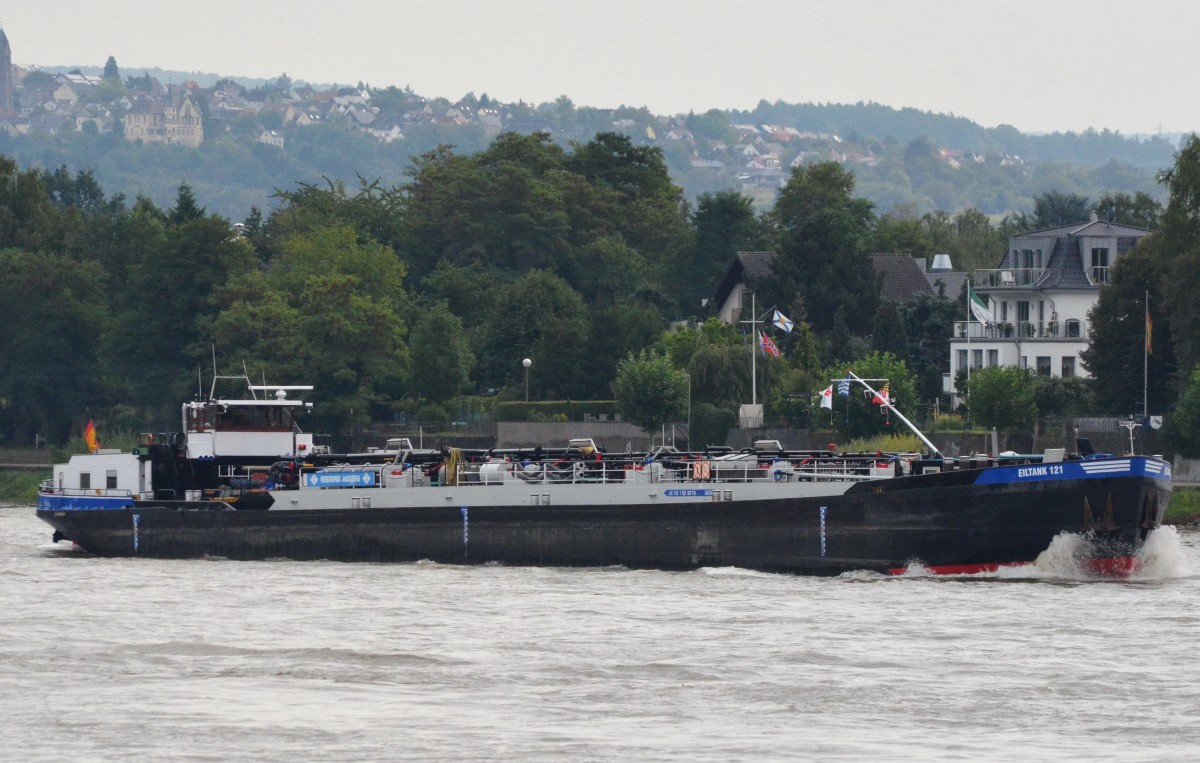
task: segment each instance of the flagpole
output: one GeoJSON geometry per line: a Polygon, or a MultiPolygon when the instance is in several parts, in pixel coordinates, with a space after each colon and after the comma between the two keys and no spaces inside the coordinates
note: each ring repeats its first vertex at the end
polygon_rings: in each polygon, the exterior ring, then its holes
{"type": "Polygon", "coordinates": [[[973,312],[971,304],[972,302],[970,276],[967,277],[968,293],[966,303],[967,308],[966,335],[967,356],[966,361],[966,385],[965,396],[967,404],[967,411],[966,420],[969,425],[970,419],[969,386],[971,370],[971,355],[970,342],[971,334],[970,323],[973,312]]]}
{"type": "Polygon", "coordinates": [[[751,326],[753,338],[752,351],[752,405],[757,405],[756,394],[756,360],[759,349],[761,345],[761,340],[757,331],[756,293],[752,291],[752,315],[751,326]]]}

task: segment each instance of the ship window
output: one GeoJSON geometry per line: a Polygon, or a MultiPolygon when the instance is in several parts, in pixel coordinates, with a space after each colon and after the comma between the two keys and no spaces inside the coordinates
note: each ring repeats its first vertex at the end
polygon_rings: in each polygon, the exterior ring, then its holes
{"type": "Polygon", "coordinates": [[[106,489],[117,489],[117,470],[106,470],[106,489]]]}
{"type": "Polygon", "coordinates": [[[1041,376],[1051,376],[1051,358],[1048,356],[1037,356],[1036,361],[1036,373],[1041,376]]]}
{"type": "Polygon", "coordinates": [[[79,478],[80,482],[79,485],[80,489],[90,489],[91,486],[90,473],[80,473],[79,478]]]}

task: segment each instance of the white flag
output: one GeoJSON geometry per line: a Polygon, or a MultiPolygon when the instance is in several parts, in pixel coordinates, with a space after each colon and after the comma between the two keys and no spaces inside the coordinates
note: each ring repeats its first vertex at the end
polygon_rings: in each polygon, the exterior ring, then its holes
{"type": "Polygon", "coordinates": [[[832,404],[833,392],[833,384],[821,391],[821,400],[820,407],[823,408],[832,409],[833,403],[832,404]]]}
{"type": "Polygon", "coordinates": [[[788,333],[789,333],[793,330],[794,324],[791,320],[782,314],[779,310],[774,310],[773,324],[780,329],[788,333]]]}

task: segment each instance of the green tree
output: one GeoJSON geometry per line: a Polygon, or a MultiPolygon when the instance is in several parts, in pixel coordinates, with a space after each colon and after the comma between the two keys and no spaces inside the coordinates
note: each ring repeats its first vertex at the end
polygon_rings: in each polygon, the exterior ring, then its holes
{"type": "Polygon", "coordinates": [[[618,363],[616,377],[612,384],[612,392],[620,405],[623,417],[653,435],[666,423],[678,421],[685,415],[688,396],[688,378],[686,374],[674,368],[668,358],[653,351],[644,350],[636,356],[631,355],[618,363]]]}
{"type": "Polygon", "coordinates": [[[989,428],[993,427],[1002,432],[1031,431],[1037,422],[1038,412],[1032,371],[1011,366],[995,366],[976,370],[971,375],[968,386],[968,404],[972,420],[976,423],[989,428]]]}
{"type": "Polygon", "coordinates": [[[1166,419],[1165,436],[1168,443],[1181,455],[1191,458],[1200,457],[1200,397],[1200,366],[1195,366],[1187,379],[1174,411],[1166,419]]]}
{"type": "Polygon", "coordinates": [[[1073,193],[1064,193],[1057,191],[1048,191],[1034,198],[1033,225],[1035,229],[1043,229],[1072,224],[1087,220],[1092,207],[1086,197],[1073,193]]]}
{"type": "Polygon", "coordinates": [[[416,395],[436,403],[446,402],[467,390],[474,363],[474,355],[471,349],[461,320],[451,312],[445,303],[440,302],[424,313],[414,326],[409,342],[412,356],[412,390],[416,395]]]}
{"type": "Polygon", "coordinates": [[[32,446],[35,434],[47,434],[52,442],[65,443],[79,417],[102,400],[96,352],[107,315],[103,294],[104,275],[97,263],[73,261],[62,255],[26,252],[0,248],[0,348],[0,435],[8,435],[13,445],[32,446]]]}
{"type": "Polygon", "coordinates": [[[1104,411],[1125,413],[1140,411],[1143,394],[1147,394],[1152,411],[1163,411],[1173,396],[1171,385],[1175,369],[1173,330],[1159,295],[1168,267],[1168,260],[1162,251],[1163,241],[1156,235],[1142,240],[1133,250],[1120,256],[1110,271],[1110,284],[1102,289],[1097,301],[1088,314],[1090,343],[1081,354],[1081,363],[1088,370],[1098,403],[1104,411]],[[1146,293],[1150,295],[1153,355],[1146,357],[1146,293]]]}
{"type": "Polygon", "coordinates": [[[693,286],[687,290],[682,307],[685,315],[700,313],[700,300],[711,297],[716,284],[731,264],[737,252],[758,249],[763,245],[765,234],[755,213],[752,200],[736,191],[727,190],[702,194],[698,197],[692,219],[695,234],[690,266],[687,279],[693,286]]]}
{"type": "MultiPolygon", "coordinates": [[[[849,397],[835,394],[832,414],[833,426],[839,437],[846,439],[864,438],[892,432],[894,427],[903,425],[881,406],[873,402],[864,387],[851,379],[849,397]]],[[[892,354],[876,352],[849,363],[849,370],[869,383],[874,389],[879,390],[886,384],[892,403],[907,417],[911,416],[917,404],[915,380],[904,361],[892,354]]],[[[836,386],[837,380],[847,377],[847,365],[839,365],[825,369],[815,389],[808,390],[815,413],[819,411],[818,391],[832,383],[836,386]]],[[[818,414],[815,420],[822,420],[818,414]]]]}
{"type": "Polygon", "coordinates": [[[839,307],[854,305],[853,313],[846,313],[847,326],[855,333],[867,334],[879,300],[879,284],[866,251],[866,245],[872,222],[871,202],[853,197],[854,177],[839,164],[830,162],[794,169],[787,184],[781,191],[771,215],[780,236],[780,255],[775,261],[771,279],[754,286],[777,304],[790,305],[797,299],[802,300],[813,327],[819,332],[831,329],[839,307]]]}
{"type": "Polygon", "coordinates": [[[591,330],[588,310],[582,298],[562,279],[547,271],[535,270],[498,290],[496,298],[497,308],[486,328],[487,334],[477,355],[480,365],[478,380],[481,387],[516,387],[523,383],[522,358],[530,358],[534,363],[530,375],[532,395],[544,399],[578,398],[595,383],[589,377],[606,370],[594,368],[587,357],[588,340],[591,330]]]}
{"type": "Polygon", "coordinates": [[[1132,194],[1121,192],[1103,195],[1093,209],[1100,219],[1109,222],[1152,230],[1157,228],[1163,213],[1163,205],[1144,192],[1138,191],[1132,194]]]}

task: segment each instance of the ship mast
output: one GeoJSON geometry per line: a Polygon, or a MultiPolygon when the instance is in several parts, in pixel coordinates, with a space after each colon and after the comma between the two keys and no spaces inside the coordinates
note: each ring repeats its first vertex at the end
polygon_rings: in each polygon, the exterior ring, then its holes
{"type": "Polygon", "coordinates": [[[893,413],[929,448],[931,455],[941,457],[939,449],[908,419],[897,409],[890,399],[885,398],[866,381],[851,371],[847,371],[847,377],[856,381],[873,394],[874,399],[884,401],[880,403],[893,413]]]}

